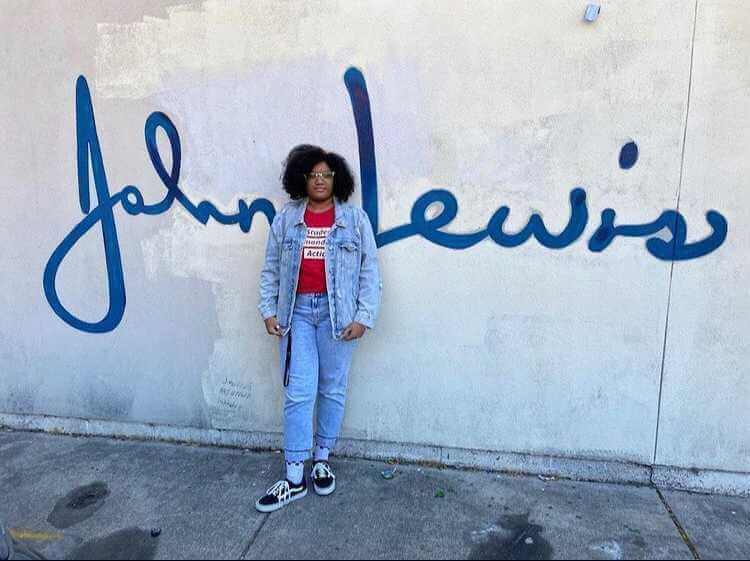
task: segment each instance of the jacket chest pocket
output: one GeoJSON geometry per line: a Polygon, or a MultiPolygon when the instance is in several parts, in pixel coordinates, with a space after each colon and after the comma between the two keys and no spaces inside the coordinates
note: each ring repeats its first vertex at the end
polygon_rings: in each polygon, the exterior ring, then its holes
{"type": "Polygon", "coordinates": [[[338,241],[336,255],[337,260],[336,267],[338,288],[345,291],[350,292],[355,289],[358,279],[360,266],[361,252],[360,246],[355,240],[338,241]]]}
{"type": "Polygon", "coordinates": [[[336,246],[336,275],[335,279],[336,289],[336,321],[338,329],[343,329],[354,319],[359,286],[360,257],[361,253],[359,244],[354,240],[339,241],[336,246]]]}
{"type": "Polygon", "coordinates": [[[294,268],[295,263],[296,251],[296,245],[294,240],[290,239],[284,241],[281,247],[281,265],[285,270],[289,271],[294,268]]]}
{"type": "Polygon", "coordinates": [[[297,244],[292,240],[285,240],[281,245],[279,273],[278,314],[277,318],[280,324],[285,327],[287,326],[291,312],[290,308],[292,302],[295,279],[294,274],[296,265],[297,251],[297,244]]]}

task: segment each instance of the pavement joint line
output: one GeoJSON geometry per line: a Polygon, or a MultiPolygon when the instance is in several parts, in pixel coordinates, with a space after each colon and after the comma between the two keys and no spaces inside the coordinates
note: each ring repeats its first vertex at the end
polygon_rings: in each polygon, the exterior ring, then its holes
{"type": "Polygon", "coordinates": [[[655,488],[656,493],[667,511],[671,519],[682,539],[689,549],[695,560],[701,560],[700,554],[669,504],[659,488],[655,488]]]}
{"type": "Polygon", "coordinates": [[[239,558],[240,560],[244,560],[257,539],[257,538],[265,525],[271,514],[263,514],[260,520],[260,523],[256,523],[256,526],[250,539],[239,558]]]}

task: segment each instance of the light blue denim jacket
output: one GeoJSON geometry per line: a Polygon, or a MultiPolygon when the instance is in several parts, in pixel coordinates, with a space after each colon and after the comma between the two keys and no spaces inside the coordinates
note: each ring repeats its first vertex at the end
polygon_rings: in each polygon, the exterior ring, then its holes
{"type": "MultiPolygon", "coordinates": [[[[369,219],[362,208],[334,199],[335,209],[335,222],[326,240],[325,256],[326,283],[334,339],[340,339],[344,329],[354,320],[369,328],[374,327],[379,308],[382,285],[378,262],[376,242],[369,219]]],[[[260,277],[260,297],[258,308],[263,319],[276,316],[284,337],[291,329],[291,317],[295,301],[303,248],[307,232],[303,217],[309,199],[288,202],[276,215],[271,225],[266,248],[265,262],[260,277]]],[[[282,336],[281,349],[286,347],[282,336]]]]}

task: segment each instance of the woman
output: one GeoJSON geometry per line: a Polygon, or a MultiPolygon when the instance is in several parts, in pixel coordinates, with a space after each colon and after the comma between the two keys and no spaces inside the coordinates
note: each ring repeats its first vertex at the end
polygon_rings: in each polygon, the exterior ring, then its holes
{"type": "Polygon", "coordinates": [[[268,236],[265,262],[260,279],[260,301],[258,307],[269,334],[280,338],[280,352],[285,391],[284,416],[284,450],[286,477],[275,484],[256,503],[257,511],[272,512],[308,495],[303,463],[309,458],[313,440],[312,418],[317,396],[317,419],[311,477],[315,493],[325,496],[335,491],[335,476],[328,460],[339,433],[344,414],[348,375],[354,349],[366,330],[374,327],[382,290],[375,238],[366,213],[360,207],[346,204],[354,190],[354,179],[344,158],[316,146],[301,145],[292,149],[285,161],[282,183],[291,199],[274,218],[268,236]]]}

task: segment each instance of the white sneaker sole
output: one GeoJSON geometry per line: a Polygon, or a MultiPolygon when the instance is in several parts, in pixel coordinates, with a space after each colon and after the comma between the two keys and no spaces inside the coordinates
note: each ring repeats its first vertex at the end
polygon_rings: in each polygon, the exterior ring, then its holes
{"type": "Polygon", "coordinates": [[[281,509],[290,504],[307,496],[308,490],[306,489],[305,491],[297,495],[290,499],[286,502],[273,505],[266,506],[262,505],[257,500],[255,506],[256,510],[262,513],[271,513],[281,509]]]}
{"type": "Polygon", "coordinates": [[[332,494],[335,490],[336,488],[336,484],[335,479],[333,483],[329,488],[326,489],[322,489],[313,483],[313,486],[315,491],[317,495],[322,496],[328,496],[332,494]]]}

